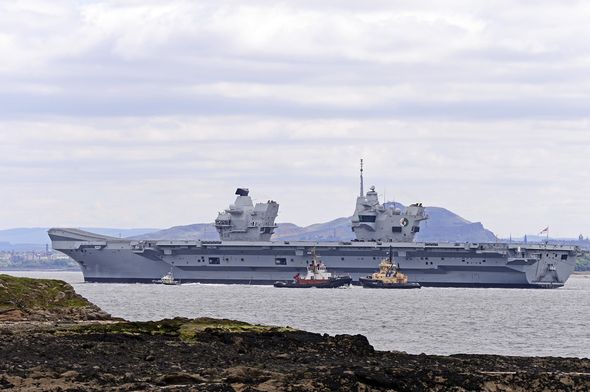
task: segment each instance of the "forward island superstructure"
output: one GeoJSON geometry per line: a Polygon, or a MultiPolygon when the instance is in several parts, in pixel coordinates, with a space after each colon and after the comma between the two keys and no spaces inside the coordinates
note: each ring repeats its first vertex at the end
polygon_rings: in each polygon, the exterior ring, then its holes
{"type": "Polygon", "coordinates": [[[380,203],[374,186],[364,195],[361,168],[361,190],[351,222],[357,240],[336,242],[308,241],[272,241],[279,204],[274,201],[253,204],[248,188],[238,188],[236,201],[217,216],[215,225],[220,237],[220,241],[162,239],[156,240],[139,240],[109,237],[69,228],[54,228],[49,230],[53,248],[66,254],[79,263],[86,282],[151,282],[172,271],[175,277],[183,282],[257,284],[272,284],[277,281],[290,281],[295,274],[305,272],[315,250],[334,273],[352,276],[353,283],[377,269],[382,259],[388,256],[390,249],[398,265],[412,282],[417,282],[424,286],[478,287],[553,288],[562,287],[574,270],[578,249],[573,246],[545,244],[413,242],[415,234],[420,231],[420,222],[428,218],[421,203],[415,203],[404,209],[386,207],[380,203]]]}

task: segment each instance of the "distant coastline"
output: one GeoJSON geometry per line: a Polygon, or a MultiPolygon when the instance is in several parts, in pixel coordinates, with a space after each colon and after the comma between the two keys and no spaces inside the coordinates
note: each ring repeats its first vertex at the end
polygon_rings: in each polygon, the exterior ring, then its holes
{"type": "Polygon", "coordinates": [[[9,267],[0,267],[0,274],[3,272],[33,271],[54,272],[81,272],[80,268],[75,267],[67,267],[63,268],[57,267],[46,267],[48,268],[38,266],[24,267],[14,266],[9,267]]]}

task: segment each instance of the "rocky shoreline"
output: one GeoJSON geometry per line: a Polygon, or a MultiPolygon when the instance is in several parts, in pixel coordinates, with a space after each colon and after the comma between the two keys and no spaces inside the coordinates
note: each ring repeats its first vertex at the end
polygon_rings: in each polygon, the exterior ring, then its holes
{"type": "Polygon", "coordinates": [[[112,319],[88,302],[79,302],[79,296],[65,286],[66,294],[44,295],[42,287],[37,290],[37,298],[26,306],[6,295],[7,279],[0,274],[0,321],[0,389],[19,391],[153,391],[157,390],[186,391],[434,391],[590,391],[590,359],[539,357],[511,357],[491,355],[467,355],[437,356],[375,351],[363,335],[328,336],[285,328],[254,325],[228,320],[179,318],[154,322],[130,322],[112,319]],[[67,310],[72,305],[77,311],[67,310]]]}

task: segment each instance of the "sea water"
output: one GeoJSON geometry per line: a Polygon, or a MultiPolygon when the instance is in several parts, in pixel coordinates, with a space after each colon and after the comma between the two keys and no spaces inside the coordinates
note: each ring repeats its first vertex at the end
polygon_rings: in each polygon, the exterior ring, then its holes
{"type": "Polygon", "coordinates": [[[8,273],[18,276],[61,279],[71,283],[76,291],[112,315],[130,320],[155,320],[180,316],[192,318],[205,316],[240,320],[253,323],[293,327],[309,331],[332,334],[364,334],[376,349],[433,354],[476,353],[524,356],[553,356],[590,357],[590,275],[572,275],[564,288],[554,289],[435,288],[426,288],[411,290],[382,290],[357,287],[333,289],[293,289],[246,285],[189,284],[177,285],[84,283],[82,274],[78,272],[21,271],[8,273]]]}

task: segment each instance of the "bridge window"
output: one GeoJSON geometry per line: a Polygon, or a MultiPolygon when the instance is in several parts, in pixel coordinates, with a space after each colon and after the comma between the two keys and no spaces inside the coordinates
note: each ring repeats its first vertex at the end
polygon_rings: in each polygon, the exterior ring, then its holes
{"type": "Polygon", "coordinates": [[[211,264],[220,264],[220,258],[218,257],[209,257],[208,261],[210,265],[211,264]]]}
{"type": "Polygon", "coordinates": [[[392,232],[395,233],[401,233],[402,231],[402,227],[400,226],[396,226],[392,227],[392,232]]]}
{"type": "Polygon", "coordinates": [[[568,259],[568,255],[567,254],[563,254],[562,256],[561,254],[561,260],[566,260],[568,259]]]}
{"type": "Polygon", "coordinates": [[[412,232],[414,233],[418,233],[420,230],[420,228],[416,226],[412,227],[412,232]]]}
{"type": "Polygon", "coordinates": [[[368,215],[359,215],[359,221],[362,222],[370,222],[372,223],[376,221],[376,216],[368,215]]]}

